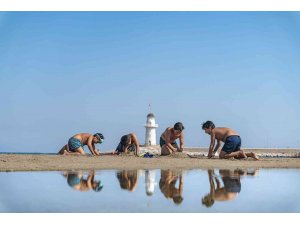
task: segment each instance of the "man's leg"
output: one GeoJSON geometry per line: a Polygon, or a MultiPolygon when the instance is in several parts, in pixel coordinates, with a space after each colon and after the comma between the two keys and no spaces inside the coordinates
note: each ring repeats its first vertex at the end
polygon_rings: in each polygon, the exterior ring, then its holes
{"type": "Polygon", "coordinates": [[[241,150],[239,150],[239,151],[228,153],[224,151],[221,151],[221,152],[219,156],[220,159],[228,159],[233,157],[241,159],[239,158],[245,158],[247,157],[243,151],[241,150]]]}
{"type": "Polygon", "coordinates": [[[255,153],[251,152],[250,153],[246,153],[244,154],[248,157],[254,158],[255,160],[259,160],[259,158],[255,153]]]}
{"type": "Polygon", "coordinates": [[[86,155],[84,151],[83,147],[80,147],[76,149],[75,152],[76,153],[82,155],[86,155]]]}
{"type": "Polygon", "coordinates": [[[73,151],[65,151],[64,155],[85,155],[85,153],[82,147],[80,147],[78,148],[73,151]]]}
{"type": "Polygon", "coordinates": [[[101,152],[99,156],[110,155],[119,155],[117,153],[113,151],[113,152],[102,153],[101,152]]]}
{"type": "Polygon", "coordinates": [[[58,151],[57,155],[64,155],[67,150],[67,145],[63,146],[59,152],[58,151]]]}
{"type": "Polygon", "coordinates": [[[170,155],[172,152],[168,147],[167,145],[163,145],[161,149],[161,155],[164,156],[170,155]]]}
{"type": "Polygon", "coordinates": [[[61,150],[58,150],[60,151],[56,154],[59,155],[69,155],[73,153],[69,151],[69,147],[67,143],[64,147],[63,146],[61,150]]]}

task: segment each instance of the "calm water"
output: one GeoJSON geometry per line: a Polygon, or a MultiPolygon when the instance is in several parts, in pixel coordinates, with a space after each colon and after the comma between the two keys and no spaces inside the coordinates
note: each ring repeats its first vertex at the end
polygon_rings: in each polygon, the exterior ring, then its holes
{"type": "Polygon", "coordinates": [[[183,171],[164,170],[98,171],[58,172],[24,172],[0,173],[0,212],[206,212],[300,212],[300,170],[294,169],[280,169],[246,170],[233,171],[217,169],[213,170],[193,170],[183,171]]]}

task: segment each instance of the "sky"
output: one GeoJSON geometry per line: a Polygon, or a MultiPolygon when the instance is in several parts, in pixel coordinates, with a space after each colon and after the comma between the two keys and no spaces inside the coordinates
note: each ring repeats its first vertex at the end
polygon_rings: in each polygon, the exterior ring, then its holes
{"type": "Polygon", "coordinates": [[[99,132],[104,134],[105,142],[98,147],[102,151],[108,151],[116,147],[122,135],[132,132],[136,133],[141,143],[144,143],[146,116],[149,112],[149,103],[159,126],[157,130],[157,142],[162,132],[168,127],[179,121],[185,125],[185,147],[209,147],[209,137],[201,128],[201,124],[207,120],[212,120],[216,126],[233,128],[241,135],[243,147],[266,147],[287,148],[300,147],[300,62],[300,12],[0,12],[0,96],[1,100],[0,121],[0,152],[33,152],[56,153],[74,134],[82,132],[94,133],[99,132]]]}

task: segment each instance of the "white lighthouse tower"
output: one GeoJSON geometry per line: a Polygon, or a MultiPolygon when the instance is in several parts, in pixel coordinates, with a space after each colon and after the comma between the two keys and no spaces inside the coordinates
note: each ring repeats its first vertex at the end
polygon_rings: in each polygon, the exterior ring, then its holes
{"type": "Polygon", "coordinates": [[[146,130],[145,141],[145,146],[155,146],[156,144],[156,129],[158,128],[158,124],[155,123],[155,117],[153,113],[149,113],[147,116],[147,120],[145,126],[146,130]]]}

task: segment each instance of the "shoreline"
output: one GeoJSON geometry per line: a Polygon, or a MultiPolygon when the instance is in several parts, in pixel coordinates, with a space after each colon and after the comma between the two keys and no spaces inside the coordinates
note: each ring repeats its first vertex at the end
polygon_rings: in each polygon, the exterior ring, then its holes
{"type": "MultiPolygon", "coordinates": [[[[300,148],[241,148],[246,152],[250,152],[252,151],[258,154],[283,153],[282,154],[290,155],[299,154],[300,154],[300,148]]],[[[57,152],[50,152],[46,153],[42,152],[16,152],[2,151],[4,152],[0,152],[0,155],[7,154],[11,154],[22,155],[20,154],[26,155],[24,154],[33,155],[57,155],[57,152]]],[[[183,152],[196,153],[203,154],[207,154],[208,150],[208,148],[202,147],[185,147],[183,152]]],[[[148,152],[154,154],[160,154],[160,146],[150,146],[144,147],[146,146],[140,146],[140,149],[141,153],[148,152]]],[[[100,151],[103,153],[107,153],[115,151],[113,150],[110,150],[106,151],[100,151]]],[[[87,149],[86,151],[88,153],[89,153],[87,149]]]]}

